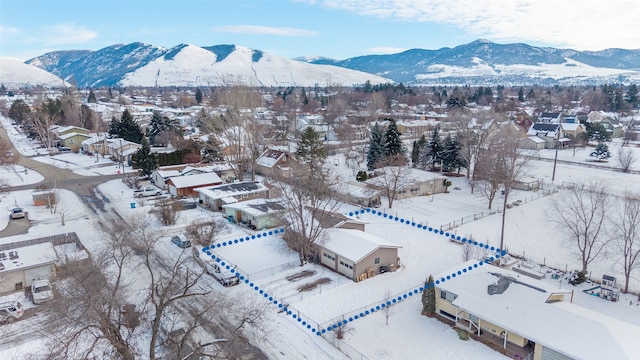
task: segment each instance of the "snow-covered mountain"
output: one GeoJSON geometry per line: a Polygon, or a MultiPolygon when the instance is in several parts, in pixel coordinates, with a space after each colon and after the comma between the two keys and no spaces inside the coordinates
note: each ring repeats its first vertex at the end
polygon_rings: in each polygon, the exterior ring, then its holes
{"type": "Polygon", "coordinates": [[[0,84],[3,84],[8,89],[37,86],[52,87],[58,87],[69,86],[61,78],[50,73],[36,66],[22,62],[21,60],[7,57],[0,57],[0,84]]]}
{"type": "Polygon", "coordinates": [[[59,74],[66,79],[74,78],[78,86],[86,87],[109,86],[140,86],[144,87],[167,86],[212,86],[238,83],[257,86],[319,86],[338,85],[351,86],[369,81],[373,84],[394,82],[387,78],[363,72],[330,65],[318,65],[277,57],[261,51],[233,45],[222,45],[206,47],[184,44],[168,49],[143,43],[133,43],[126,45],[115,45],[93,52],[75,53],[71,56],[62,56],[57,52],[49,53],[26,61],[52,73],[59,74]]]}
{"type": "Polygon", "coordinates": [[[442,48],[437,50],[412,49],[398,54],[361,56],[343,60],[322,59],[302,60],[317,64],[329,64],[367,72],[390,78],[397,82],[402,82],[409,85],[435,85],[439,84],[452,85],[511,85],[600,84],[610,82],[623,83],[640,82],[640,50],[609,49],[595,52],[532,46],[520,43],[512,44],[497,44],[481,39],[470,43],[451,48],[442,48]]]}

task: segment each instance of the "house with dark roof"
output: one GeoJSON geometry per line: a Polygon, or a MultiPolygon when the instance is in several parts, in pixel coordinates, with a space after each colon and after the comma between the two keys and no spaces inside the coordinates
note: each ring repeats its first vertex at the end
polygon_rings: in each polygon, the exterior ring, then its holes
{"type": "Polygon", "coordinates": [[[566,137],[563,129],[561,123],[547,123],[537,122],[532,125],[527,132],[527,136],[530,137],[534,136],[544,140],[545,142],[545,148],[550,149],[554,149],[557,143],[561,149],[567,141],[570,141],[566,137]]]}
{"type": "Polygon", "coordinates": [[[236,203],[222,205],[225,216],[229,221],[251,229],[263,229],[272,228],[283,225],[283,221],[282,217],[286,210],[280,201],[269,200],[260,198],[236,203]]]}

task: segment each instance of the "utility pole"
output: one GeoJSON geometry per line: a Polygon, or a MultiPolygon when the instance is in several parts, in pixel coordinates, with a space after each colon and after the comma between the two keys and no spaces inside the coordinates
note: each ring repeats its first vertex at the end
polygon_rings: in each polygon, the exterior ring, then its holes
{"type": "Polygon", "coordinates": [[[558,154],[559,142],[559,130],[556,134],[555,145],[555,154],[553,168],[552,179],[552,183],[555,179],[556,167],[558,154]]]}

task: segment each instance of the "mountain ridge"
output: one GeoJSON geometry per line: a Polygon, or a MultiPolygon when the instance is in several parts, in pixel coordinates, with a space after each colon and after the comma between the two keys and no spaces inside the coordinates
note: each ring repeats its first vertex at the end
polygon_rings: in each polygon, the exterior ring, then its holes
{"type": "Polygon", "coordinates": [[[169,49],[139,42],[112,45],[96,51],[80,50],[54,51],[26,61],[68,81],[72,76],[79,86],[89,87],[104,86],[201,86],[223,85],[235,82],[261,86],[307,86],[339,84],[350,86],[368,81],[372,83],[395,82],[413,86],[444,85],[594,85],[605,83],[625,83],[640,82],[640,50],[613,48],[596,51],[586,51],[534,46],[523,43],[497,44],[485,39],[479,39],[466,44],[432,50],[416,48],[393,54],[359,56],[341,60],[318,56],[308,56],[285,59],[262,51],[233,44],[223,44],[202,47],[190,44],[180,44],[169,49]],[[325,67],[306,67],[301,64],[325,67]]]}

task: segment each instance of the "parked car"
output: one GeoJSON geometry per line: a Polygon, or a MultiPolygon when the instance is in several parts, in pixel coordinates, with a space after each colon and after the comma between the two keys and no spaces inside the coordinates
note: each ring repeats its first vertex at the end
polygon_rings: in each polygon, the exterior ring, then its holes
{"type": "Polygon", "coordinates": [[[72,152],[72,149],[68,147],[60,147],[59,150],[61,153],[67,153],[72,152]]]}
{"type": "MultiPolygon", "coordinates": [[[[193,248],[193,255],[194,259],[198,264],[204,268],[205,273],[213,277],[224,286],[231,286],[239,284],[240,280],[237,271],[232,272],[228,269],[219,265],[219,264],[207,261],[201,258],[199,249],[193,248]]],[[[234,270],[236,269],[234,266],[234,270]]]]}
{"type": "Polygon", "coordinates": [[[7,302],[0,303],[0,323],[11,323],[15,321],[23,316],[24,312],[21,302],[15,302],[11,301],[7,302]]]}
{"type": "Polygon", "coordinates": [[[31,290],[34,304],[38,305],[50,300],[54,298],[53,288],[49,280],[36,280],[32,283],[31,290]]]}
{"type": "Polygon", "coordinates": [[[11,219],[16,219],[25,218],[26,215],[23,209],[18,207],[14,208],[13,208],[11,212],[11,219]]]}
{"type": "Polygon", "coordinates": [[[186,248],[191,247],[191,242],[188,240],[182,239],[184,238],[180,235],[174,235],[173,237],[172,235],[171,241],[176,245],[181,248],[186,248]]]}
{"type": "Polygon", "coordinates": [[[143,197],[154,196],[158,196],[162,194],[162,191],[158,188],[154,186],[147,186],[144,188],[139,190],[135,190],[134,193],[134,197],[143,197]]]}

